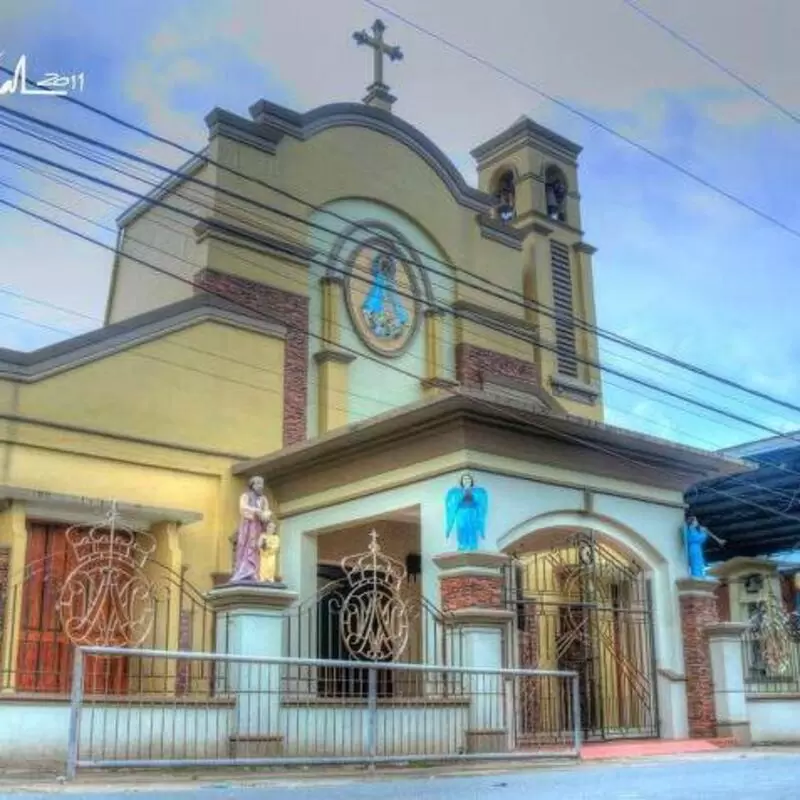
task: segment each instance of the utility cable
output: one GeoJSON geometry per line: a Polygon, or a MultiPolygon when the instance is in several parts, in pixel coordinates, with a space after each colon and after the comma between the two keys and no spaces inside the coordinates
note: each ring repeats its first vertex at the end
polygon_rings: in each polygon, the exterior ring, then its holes
{"type": "MultiPolygon", "coordinates": [[[[617,450],[555,428],[537,418],[543,414],[524,416],[477,395],[469,394],[469,399],[493,412],[500,410],[524,424],[543,431],[556,438],[573,442],[641,468],[670,476],[670,471],[629,456],[617,450]]],[[[128,259],[154,271],[184,283],[209,295],[216,296],[229,304],[240,307],[255,315],[276,322],[270,315],[264,314],[261,310],[197,283],[189,279],[171,272],[136,256],[126,254],[128,259]]],[[[70,227],[4,199],[0,197],[0,203],[62,231],[114,253],[120,253],[119,248],[104,243],[70,227]]],[[[369,353],[362,353],[329,340],[325,337],[287,322],[280,322],[283,326],[314,338],[326,344],[337,346],[341,350],[360,356],[419,381],[423,378],[394,364],[388,363],[369,353]]],[[[772,515],[776,515],[797,523],[800,519],[784,512],[778,512],[763,505],[708,485],[706,490],[716,495],[730,499],[772,515]]],[[[444,388],[455,396],[463,395],[457,389],[444,388]]]]}
{"type": "MultiPolygon", "coordinates": [[[[580,317],[573,315],[569,318],[575,326],[621,344],[638,350],[649,356],[744,392],[794,411],[800,412],[800,407],[789,402],[752,388],[733,380],[680,360],[588,323],[580,317]]],[[[214,160],[205,153],[201,157],[203,161],[236,176],[263,186],[273,192],[316,211],[333,217],[357,229],[365,229],[361,224],[332,210],[319,207],[286,190],[214,160]]],[[[198,154],[191,149],[93,106],[69,95],[63,95],[59,98],[64,100],[160,143],[165,144],[197,158],[198,154]]],[[[485,284],[522,299],[522,303],[515,303],[555,318],[555,309],[537,301],[525,298],[523,294],[461,267],[449,263],[432,254],[412,248],[422,257],[476,278],[485,284]]],[[[0,110],[50,127],[50,124],[9,109],[0,110]]],[[[158,168],[187,180],[193,178],[178,170],[170,170],[158,164],[158,168]]],[[[51,126],[69,135],[81,136],[58,126],[51,126]]],[[[126,156],[146,163],[147,159],[129,154],[126,156]]],[[[223,187],[213,186],[215,191],[229,192],[223,187]]],[[[7,68],[0,66],[0,70],[12,74],[7,68]]],[[[799,237],[800,231],[788,229],[799,237]]],[[[501,295],[501,299],[512,302],[509,298],[501,295]]],[[[247,202],[254,203],[253,199],[244,197],[247,202]]],[[[98,146],[111,147],[97,141],[98,146]]],[[[311,224],[306,220],[300,219],[303,224],[311,224]]],[[[789,228],[776,220],[776,224],[789,228]]],[[[275,208],[274,213],[284,213],[275,208]]]]}
{"type": "Polygon", "coordinates": [[[621,0],[625,5],[681,43],[703,59],[724,73],[764,102],[793,122],[800,124],[800,117],[778,102],[756,86],[734,71],[687,37],[665,23],[652,13],[644,9],[634,0],[621,0]]]}
{"type": "MultiPolygon", "coordinates": [[[[794,436],[759,422],[752,420],[709,403],[686,396],[662,386],[610,367],[605,367],[596,361],[576,355],[575,360],[597,370],[611,374],[633,383],[723,416],[794,443],[800,441],[800,436],[794,436]]],[[[430,309],[472,322],[505,335],[545,349],[558,355],[558,348],[537,339],[524,337],[516,331],[485,317],[455,309],[434,302],[421,300],[421,304],[427,305],[430,309]]],[[[98,177],[0,141],[0,148],[74,175],[130,196],[145,199],[140,193],[98,177]]],[[[182,216],[225,230],[224,226],[215,221],[155,198],[146,198],[149,204],[160,206],[182,216]]],[[[349,274],[346,268],[336,267],[329,263],[326,268],[344,275],[349,274]]],[[[247,232],[246,237],[263,244],[256,232],[247,232]]],[[[415,296],[397,289],[398,295],[417,301],[415,296]]],[[[358,278],[369,283],[368,279],[353,275],[358,278]]]]}
{"type": "MultiPolygon", "coordinates": [[[[49,171],[28,164],[12,157],[7,157],[7,161],[44,178],[110,205],[124,205],[116,198],[112,200],[106,195],[101,195],[49,171]]],[[[113,234],[116,230],[63,206],[40,197],[19,187],[0,180],[0,185],[34,200],[113,234]]],[[[151,221],[157,226],[189,240],[189,229],[175,227],[162,220],[159,209],[150,209],[151,221]]],[[[688,409],[660,398],[655,398],[655,402],[718,424],[725,424],[692,408],[688,409]]],[[[297,284],[300,294],[307,288],[307,280],[301,280],[297,275],[295,270],[290,274],[282,270],[277,265],[271,269],[285,280],[297,284]]],[[[652,401],[652,396],[616,382],[609,378],[604,378],[604,385],[612,386],[652,401]]],[[[129,234],[125,240],[174,258],[174,254],[139,239],[129,234]]],[[[232,258],[260,269],[264,268],[263,264],[247,258],[235,249],[226,249],[232,258]]],[[[65,309],[49,303],[24,296],[30,301],[90,319],[102,324],[102,320],[65,309]]],[[[702,443],[710,449],[718,449],[717,444],[695,434],[684,434],[702,443]]],[[[448,347],[449,343],[437,335],[437,342],[443,346],[448,347]]],[[[618,355],[642,367],[642,363],[623,355],[618,355]]],[[[518,357],[523,358],[529,353],[519,350],[518,357]]],[[[206,208],[203,202],[192,198],[201,207],[206,208]]],[[[185,259],[181,259],[191,266],[199,267],[185,259]]],[[[614,410],[605,400],[604,407],[614,410]]],[[[415,360],[422,362],[421,358],[415,355],[415,360]]],[[[1,288],[0,292],[9,293],[1,288]]],[[[771,491],[768,487],[764,487],[766,491],[771,491]]],[[[486,338],[492,338],[488,333],[486,338]]],[[[338,325],[341,330],[343,325],[338,325]]],[[[680,433],[680,429],[675,430],[680,433]]]]}

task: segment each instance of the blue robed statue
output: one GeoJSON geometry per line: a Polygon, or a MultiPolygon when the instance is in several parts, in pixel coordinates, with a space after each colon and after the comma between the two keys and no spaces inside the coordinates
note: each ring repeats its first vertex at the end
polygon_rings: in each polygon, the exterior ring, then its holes
{"type": "Polygon", "coordinates": [[[696,517],[692,516],[685,521],[683,527],[683,537],[686,557],[691,578],[706,579],[706,564],[704,552],[704,546],[710,537],[722,547],[727,543],[716,536],[707,529],[700,525],[696,517]]]}
{"type": "Polygon", "coordinates": [[[446,540],[450,538],[451,533],[455,527],[457,538],[457,550],[469,552],[478,550],[479,540],[485,538],[485,525],[488,508],[488,494],[485,489],[475,487],[473,479],[469,472],[461,476],[459,485],[449,490],[446,497],[446,540]]]}
{"type": "Polygon", "coordinates": [[[396,339],[403,334],[410,322],[409,314],[400,301],[396,288],[396,277],[397,265],[395,259],[389,255],[379,253],[373,258],[371,266],[372,286],[361,307],[364,318],[369,328],[377,338],[396,339]]]}

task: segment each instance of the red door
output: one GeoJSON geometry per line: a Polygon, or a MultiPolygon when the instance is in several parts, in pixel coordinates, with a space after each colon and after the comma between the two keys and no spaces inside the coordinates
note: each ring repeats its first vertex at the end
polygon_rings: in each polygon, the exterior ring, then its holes
{"type": "MultiPolygon", "coordinates": [[[[66,579],[77,563],[76,557],[66,538],[67,526],[34,523],[29,525],[25,572],[22,584],[22,601],[17,669],[16,691],[63,694],[70,691],[74,649],[63,631],[60,602],[62,588],[66,579]]],[[[127,690],[128,658],[89,656],[84,660],[85,691],[89,693],[120,694],[127,690]]]]}

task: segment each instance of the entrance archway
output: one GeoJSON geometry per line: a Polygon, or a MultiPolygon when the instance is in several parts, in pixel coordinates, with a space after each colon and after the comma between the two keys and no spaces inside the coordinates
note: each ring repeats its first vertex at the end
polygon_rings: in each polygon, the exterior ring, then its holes
{"type": "MultiPolygon", "coordinates": [[[[652,593],[648,570],[629,551],[592,530],[574,532],[562,530],[538,531],[529,546],[515,551],[507,577],[507,603],[516,613],[518,663],[521,668],[572,670],[579,675],[580,724],[584,741],[658,737],[658,723],[652,593]]],[[[568,734],[572,727],[572,694],[564,681],[529,680],[520,699],[521,736],[533,740],[552,740],[568,734]]]]}

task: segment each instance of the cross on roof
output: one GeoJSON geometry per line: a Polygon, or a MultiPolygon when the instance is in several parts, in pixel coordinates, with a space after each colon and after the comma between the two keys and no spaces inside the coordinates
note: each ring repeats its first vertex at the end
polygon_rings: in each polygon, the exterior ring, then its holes
{"type": "Polygon", "coordinates": [[[365,30],[358,31],[353,33],[353,39],[360,45],[366,45],[373,49],[373,82],[368,88],[368,94],[364,101],[368,104],[374,105],[389,110],[394,99],[389,93],[389,87],[384,83],[383,62],[385,55],[391,61],[398,61],[403,59],[403,54],[400,47],[387,44],[384,40],[383,35],[387,26],[378,18],[371,27],[372,36],[365,30]]]}

